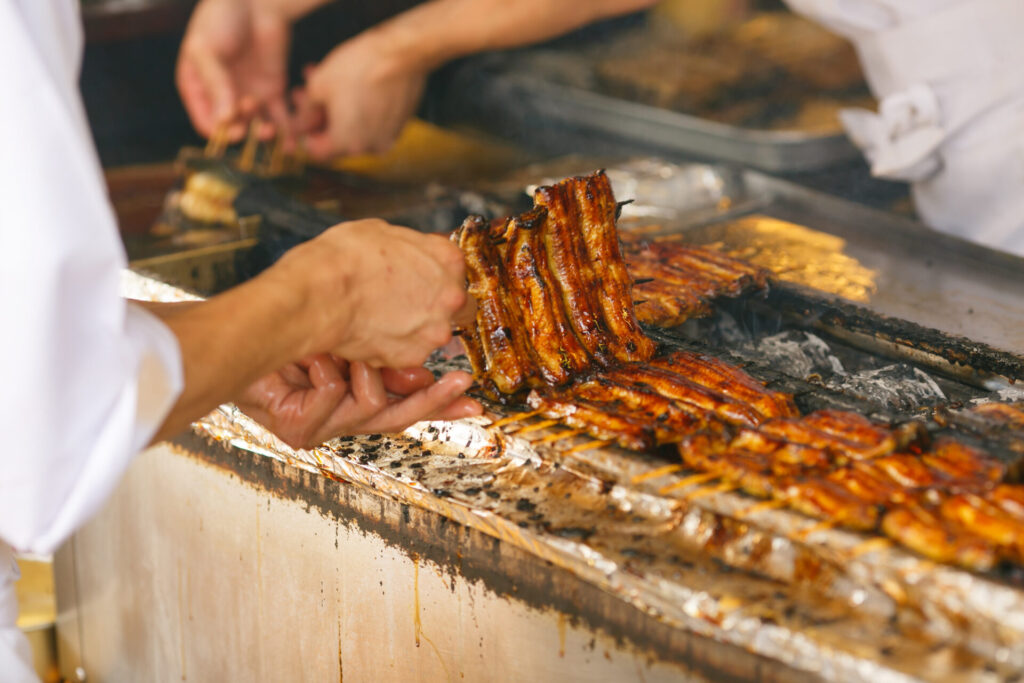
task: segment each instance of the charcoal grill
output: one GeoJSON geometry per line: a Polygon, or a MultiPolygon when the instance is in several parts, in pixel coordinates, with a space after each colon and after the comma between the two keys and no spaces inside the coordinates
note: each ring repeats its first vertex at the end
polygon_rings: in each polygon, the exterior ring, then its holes
{"type": "MultiPolygon", "coordinates": [[[[200,420],[191,433],[144,456],[106,511],[59,554],[58,583],[74,586],[60,606],[65,662],[84,661],[102,676],[120,671],[219,672],[208,641],[225,638],[228,662],[242,662],[256,678],[274,678],[302,665],[313,674],[400,675],[504,678],[607,675],[659,678],[797,680],[1011,680],[1024,672],[1024,581],[1014,568],[979,574],[935,564],[876,538],[839,530],[718,486],[683,468],[670,453],[630,453],[542,423],[525,408],[488,404],[485,417],[451,423],[421,423],[400,434],[340,440],[309,451],[293,451],[229,405],[200,420]],[[114,624],[128,639],[124,589],[148,597],[167,642],[127,656],[88,638],[95,627],[114,624]],[[360,632],[386,637],[386,655],[366,655],[360,632]],[[241,582],[248,586],[257,606],[221,592],[241,582]],[[376,588],[376,561],[388,562],[397,574],[376,588]],[[115,563],[137,553],[147,579],[115,563]],[[245,614],[253,624],[225,629],[231,608],[245,614]],[[110,589],[112,576],[123,582],[119,598],[101,599],[110,589]],[[297,557],[261,555],[262,545],[297,557]],[[377,591],[384,602],[369,603],[359,596],[377,591]],[[264,648],[255,666],[244,652],[264,648]],[[212,500],[204,491],[224,491],[224,501],[212,500]],[[365,561],[345,560],[346,549],[365,561]]],[[[779,283],[766,294],[720,304],[716,317],[653,334],[664,346],[702,350],[735,362],[775,388],[794,393],[801,409],[849,408],[895,424],[920,423],[935,436],[954,432],[1016,463],[1019,435],[972,418],[962,410],[976,401],[1023,398],[1013,382],[1024,377],[1024,271],[1019,260],[924,231],[922,227],[747,172],[708,166],[676,166],[648,159],[608,168],[619,195],[638,199],[623,216],[624,229],[658,226],[648,234],[681,233],[690,241],[722,242],[717,226],[752,213],[790,220],[842,239],[845,253],[874,274],[869,300],[856,303],[799,285],[779,283]],[[796,377],[758,359],[766,341],[780,335],[796,349],[820,343],[851,374],[866,373],[859,385],[818,371],[796,377]],[[872,383],[916,382],[919,393],[864,391],[872,383]],[[869,374],[894,365],[893,374],[869,374]]],[[[180,297],[182,292],[147,277],[130,276],[125,291],[144,298],[180,297]]],[[[513,178],[486,187],[493,195],[523,185],[513,178]]],[[[465,367],[465,358],[437,358],[432,368],[465,367]]],[[[557,166],[533,167],[523,174],[542,179],[557,166]]]]}

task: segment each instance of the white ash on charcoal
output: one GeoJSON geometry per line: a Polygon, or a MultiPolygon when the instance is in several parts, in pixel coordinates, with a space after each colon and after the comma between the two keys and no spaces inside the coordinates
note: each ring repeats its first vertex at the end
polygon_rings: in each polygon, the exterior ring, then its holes
{"type": "Polygon", "coordinates": [[[737,356],[786,375],[819,385],[864,402],[879,411],[907,412],[934,405],[947,400],[947,395],[933,378],[920,369],[904,363],[882,364],[883,360],[836,347],[815,334],[802,330],[787,330],[765,336],[758,326],[743,325],[729,313],[721,312],[714,319],[710,329],[701,324],[701,329],[688,330],[688,336],[698,335],[714,347],[724,347],[737,356]]]}

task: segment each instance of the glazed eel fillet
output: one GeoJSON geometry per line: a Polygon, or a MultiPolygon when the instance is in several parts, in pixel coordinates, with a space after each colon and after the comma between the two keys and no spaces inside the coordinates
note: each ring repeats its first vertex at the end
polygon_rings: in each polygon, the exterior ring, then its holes
{"type": "Polygon", "coordinates": [[[543,411],[545,416],[562,420],[571,426],[583,429],[596,438],[611,440],[626,448],[637,448],[636,444],[643,444],[644,451],[658,444],[676,443],[689,434],[703,430],[717,433],[723,430],[725,424],[714,411],[703,409],[690,403],[679,401],[660,393],[650,386],[613,375],[605,375],[585,379],[565,388],[546,388],[534,390],[527,399],[530,406],[543,411]],[[624,435],[616,435],[615,428],[624,422],[645,426],[644,435],[638,435],[633,428],[627,428],[624,435]],[[585,413],[572,411],[574,403],[587,408],[585,413]]]}
{"type": "Polygon", "coordinates": [[[545,207],[548,212],[547,229],[543,232],[550,269],[558,283],[565,307],[582,343],[599,364],[606,367],[616,362],[634,362],[646,360],[654,354],[654,344],[641,330],[634,312],[631,280],[623,261],[615,225],[616,202],[607,176],[601,171],[589,176],[566,179],[554,185],[538,187],[534,196],[535,205],[545,207]]]}
{"type": "Polygon", "coordinates": [[[541,206],[519,216],[507,220],[499,249],[503,256],[504,266],[513,294],[521,309],[527,335],[536,355],[541,375],[547,384],[558,385],[566,383],[574,376],[588,368],[591,362],[590,356],[580,342],[561,304],[560,292],[548,266],[547,251],[542,235],[547,219],[547,210],[541,206]]]}
{"type": "Polygon", "coordinates": [[[769,422],[760,428],[759,433],[763,437],[776,439],[786,444],[820,449],[830,454],[833,460],[860,460],[894,452],[899,445],[896,432],[880,426],[857,414],[840,411],[819,411],[798,419],[782,419],[769,422]]]}
{"type": "Polygon", "coordinates": [[[1024,404],[1011,404],[995,402],[990,402],[973,407],[970,412],[988,419],[1004,427],[1012,429],[1024,429],[1024,404]]]}
{"type": "Polygon", "coordinates": [[[469,294],[475,298],[478,304],[474,329],[465,331],[463,335],[464,346],[478,380],[485,389],[493,393],[493,389],[502,394],[514,394],[524,386],[535,372],[531,351],[527,343],[519,307],[512,299],[488,223],[480,217],[469,217],[452,236],[463,252],[466,264],[469,294]]]}
{"type": "MultiPolygon", "coordinates": [[[[769,391],[744,373],[711,357],[685,352],[678,352],[643,363],[624,364],[597,375],[583,378],[568,387],[534,389],[527,402],[548,417],[562,419],[566,413],[566,406],[575,399],[586,400],[591,406],[604,405],[606,411],[617,411],[616,416],[651,423],[653,445],[674,443],[698,431],[721,433],[730,428],[755,427],[772,417],[794,415],[796,411],[789,396],[769,391]]],[[[592,412],[595,422],[590,434],[607,439],[609,419],[592,412]]],[[[589,428],[582,417],[577,414],[573,426],[589,428]]]]}
{"type": "Polygon", "coordinates": [[[590,400],[556,390],[542,396],[532,391],[527,400],[530,405],[542,409],[546,416],[557,419],[566,425],[584,430],[588,435],[600,440],[612,442],[626,449],[646,451],[671,437],[671,430],[655,421],[656,415],[615,400],[590,400]]]}
{"type": "Polygon", "coordinates": [[[991,569],[999,560],[1024,565],[1024,486],[1004,484],[979,488],[977,483],[959,488],[975,488],[974,492],[949,493],[930,490],[928,495],[889,510],[882,521],[882,530],[893,539],[929,558],[941,562],[951,563],[978,570],[991,569]]]}
{"type": "Polygon", "coordinates": [[[686,246],[675,240],[635,241],[627,243],[624,252],[628,271],[637,283],[634,289],[637,316],[641,322],[666,327],[676,326],[691,318],[706,315],[711,312],[710,301],[720,297],[734,297],[752,289],[765,288],[768,276],[767,271],[707,247],[686,246]]]}
{"type": "Polygon", "coordinates": [[[704,317],[711,314],[712,308],[710,301],[713,297],[702,295],[698,289],[680,285],[672,285],[656,279],[647,280],[638,274],[633,292],[635,299],[634,303],[637,317],[640,322],[663,327],[673,327],[679,325],[692,318],[704,317]]]}
{"type": "Polygon", "coordinates": [[[683,376],[698,384],[716,391],[734,400],[747,404],[757,411],[764,419],[791,417],[799,414],[791,396],[780,392],[771,391],[742,370],[711,356],[687,351],[677,351],[653,359],[648,363],[651,367],[683,376]]]}
{"type": "Polygon", "coordinates": [[[698,410],[714,415],[726,423],[734,425],[757,425],[764,419],[757,409],[726,394],[707,387],[682,374],[644,364],[638,364],[615,369],[608,374],[611,378],[646,387],[659,394],[685,405],[689,405],[698,410]]]}
{"type": "Polygon", "coordinates": [[[469,217],[452,236],[466,256],[469,291],[477,300],[479,311],[474,329],[462,331],[468,355],[479,383],[494,399],[515,394],[526,387],[563,385],[590,370],[649,359],[655,351],[654,343],[642,332],[634,313],[632,283],[622,259],[615,222],[616,204],[608,179],[602,171],[586,177],[571,178],[536,190],[534,209],[524,214],[490,224],[478,217],[469,217]]]}

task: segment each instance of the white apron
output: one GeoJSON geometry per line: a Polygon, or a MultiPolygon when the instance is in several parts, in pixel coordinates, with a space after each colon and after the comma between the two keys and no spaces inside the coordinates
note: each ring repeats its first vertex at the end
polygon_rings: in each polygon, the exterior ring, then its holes
{"type": "Polygon", "coordinates": [[[909,181],[920,216],[933,227],[999,249],[1024,255],[1024,68],[1024,0],[786,0],[790,6],[851,39],[859,52],[869,84],[880,103],[880,113],[847,109],[842,119],[853,141],[862,148],[878,177],[909,181]]]}

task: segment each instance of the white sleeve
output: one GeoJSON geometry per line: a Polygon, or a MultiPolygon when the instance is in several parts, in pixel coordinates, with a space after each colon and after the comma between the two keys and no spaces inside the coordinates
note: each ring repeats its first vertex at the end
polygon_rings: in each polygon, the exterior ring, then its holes
{"type": "MultiPolygon", "coordinates": [[[[59,30],[22,8],[49,4],[0,0],[0,256],[0,463],[0,539],[23,551],[50,552],[98,507],[117,482],[132,457],[148,443],[183,387],[181,361],[176,338],[159,320],[139,308],[127,305],[118,295],[120,272],[126,262],[76,88],[77,74],[41,51],[59,30]]],[[[67,15],[54,10],[49,15],[67,25],[67,15]]]]}

